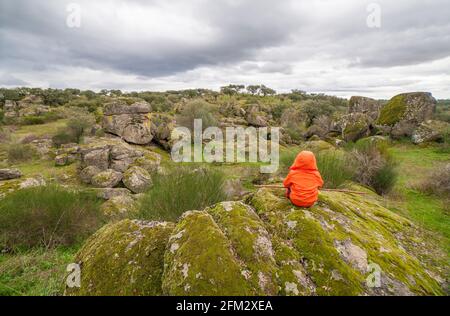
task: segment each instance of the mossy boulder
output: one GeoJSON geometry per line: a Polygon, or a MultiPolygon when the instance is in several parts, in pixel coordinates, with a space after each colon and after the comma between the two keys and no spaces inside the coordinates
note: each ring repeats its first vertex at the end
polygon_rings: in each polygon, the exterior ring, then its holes
{"type": "Polygon", "coordinates": [[[431,119],[436,109],[437,102],[430,93],[418,92],[413,93],[407,93],[398,95],[392,98],[381,110],[380,115],[376,123],[381,126],[381,129],[389,133],[392,137],[397,138],[404,136],[410,137],[415,129],[423,122],[431,119]]]}
{"type": "Polygon", "coordinates": [[[141,296],[162,294],[162,276],[164,268],[164,256],[168,240],[174,227],[173,223],[159,222],[146,222],[134,220],[124,220],[117,223],[107,225],[101,229],[88,240],[77,255],[75,261],[81,268],[81,288],[66,288],[66,295],[95,296],[117,296],[121,295],[128,296],[132,295],[141,296]]]}
{"type": "Polygon", "coordinates": [[[372,119],[366,114],[362,113],[353,113],[348,115],[347,115],[342,118],[343,122],[342,137],[346,142],[353,142],[365,137],[369,136],[371,132],[370,128],[371,128],[372,119]]]}
{"type": "Polygon", "coordinates": [[[108,218],[115,219],[122,219],[127,217],[131,217],[135,216],[137,212],[137,208],[136,201],[129,195],[118,195],[112,197],[108,200],[102,204],[101,209],[102,213],[108,218]]]}
{"type": "Polygon", "coordinates": [[[444,135],[450,134],[450,124],[446,122],[440,121],[430,120],[420,124],[418,128],[414,132],[412,136],[412,142],[417,145],[430,142],[441,141],[444,139],[444,135]]]}
{"type": "Polygon", "coordinates": [[[363,191],[366,195],[357,195],[339,192],[322,192],[318,203],[310,209],[295,208],[280,192],[262,189],[248,196],[244,202],[223,202],[200,211],[185,212],[176,225],[158,226],[127,221],[104,228],[89,240],[77,256],[82,265],[82,289],[74,294],[88,295],[107,294],[128,294],[145,295],[150,293],[168,295],[392,295],[444,295],[445,280],[448,270],[446,255],[436,245],[436,237],[417,227],[410,221],[384,207],[382,198],[368,189],[349,183],[348,187],[354,190],[363,191]],[[141,255],[144,251],[149,256],[146,260],[141,255]],[[142,232],[148,226],[148,234],[142,232]]]}
{"type": "Polygon", "coordinates": [[[99,173],[92,177],[92,178],[91,182],[94,187],[101,188],[113,188],[117,186],[120,182],[121,181],[123,176],[122,173],[116,171],[111,169],[107,170],[99,173]]]}
{"type": "Polygon", "coordinates": [[[362,113],[366,114],[374,120],[378,118],[380,112],[381,104],[379,101],[374,99],[360,96],[352,96],[349,101],[349,104],[348,113],[362,113]]]}
{"type": "Polygon", "coordinates": [[[152,185],[152,180],[150,175],[148,171],[138,166],[134,166],[129,168],[124,174],[122,180],[125,186],[130,190],[135,193],[142,193],[149,189],[152,185]]]}
{"type": "Polygon", "coordinates": [[[327,150],[332,150],[336,148],[331,144],[325,141],[321,140],[309,140],[311,141],[305,142],[302,146],[302,148],[315,152],[327,150]]]}

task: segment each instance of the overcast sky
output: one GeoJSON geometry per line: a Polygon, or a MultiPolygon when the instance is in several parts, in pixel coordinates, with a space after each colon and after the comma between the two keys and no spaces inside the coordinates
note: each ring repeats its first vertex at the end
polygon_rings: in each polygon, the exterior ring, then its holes
{"type": "Polygon", "coordinates": [[[85,89],[160,90],[195,88],[217,88],[228,83],[245,84],[265,84],[281,92],[298,89],[342,96],[363,95],[381,98],[389,98],[398,93],[410,91],[428,91],[438,98],[450,98],[450,0],[381,0],[377,1],[351,0],[131,0],[75,1],[47,0],[0,0],[0,87],[29,86],[63,88],[69,87],[85,89]],[[76,25],[77,7],[68,6],[72,3],[79,4],[81,27],[68,27],[76,25]],[[367,21],[376,26],[378,8],[381,8],[380,27],[369,27],[367,21]],[[369,6],[373,2],[379,6],[369,6]]]}

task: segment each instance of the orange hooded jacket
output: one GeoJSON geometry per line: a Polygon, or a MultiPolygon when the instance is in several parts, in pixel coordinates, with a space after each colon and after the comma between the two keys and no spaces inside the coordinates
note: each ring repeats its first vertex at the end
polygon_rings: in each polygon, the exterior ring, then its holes
{"type": "Polygon", "coordinates": [[[294,164],[290,167],[290,171],[286,179],[284,180],[283,185],[288,189],[287,196],[294,205],[301,207],[311,207],[318,199],[318,189],[322,187],[324,183],[317,167],[316,159],[313,153],[309,151],[302,151],[296,158],[294,164]]]}

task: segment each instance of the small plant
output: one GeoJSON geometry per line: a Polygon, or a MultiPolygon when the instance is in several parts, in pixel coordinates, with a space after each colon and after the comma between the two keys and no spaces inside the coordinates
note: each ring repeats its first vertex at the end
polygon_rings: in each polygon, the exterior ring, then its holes
{"type": "Polygon", "coordinates": [[[316,157],[318,168],[324,181],[324,188],[337,188],[343,184],[347,181],[352,179],[353,175],[353,171],[349,165],[345,154],[339,151],[331,150],[325,150],[316,152],[316,157]]]}
{"type": "Polygon", "coordinates": [[[85,238],[98,229],[102,221],[102,217],[99,210],[100,202],[94,195],[82,192],[72,192],[58,186],[50,185],[19,190],[4,197],[0,206],[0,249],[15,249],[39,247],[52,248],[59,246],[70,246],[85,238]]]}
{"type": "Polygon", "coordinates": [[[173,170],[168,175],[156,175],[154,179],[154,185],[143,197],[140,202],[139,218],[147,220],[165,220],[174,221],[178,219],[180,215],[189,210],[200,210],[206,207],[222,201],[226,199],[225,189],[224,191],[225,177],[221,172],[203,168],[195,170],[185,167],[180,167],[173,170]]]}
{"type": "Polygon", "coordinates": [[[215,108],[210,104],[202,100],[195,100],[186,104],[179,115],[177,115],[177,123],[181,126],[188,127],[192,132],[194,129],[194,119],[202,119],[202,126],[203,130],[207,129],[208,127],[217,126],[218,122],[215,116],[215,108]]]}
{"type": "Polygon", "coordinates": [[[450,164],[444,165],[446,166],[435,168],[431,173],[431,174],[426,177],[418,187],[419,190],[425,193],[448,198],[450,197],[450,164]]]}
{"type": "Polygon", "coordinates": [[[396,162],[387,150],[388,146],[386,142],[373,142],[361,141],[348,147],[351,151],[348,155],[348,159],[354,169],[354,181],[371,187],[375,189],[378,194],[387,194],[393,187],[397,179],[396,162]]]}
{"type": "Polygon", "coordinates": [[[59,130],[57,134],[53,138],[53,142],[55,146],[59,147],[63,144],[72,143],[80,143],[84,134],[90,130],[94,124],[95,120],[92,115],[79,115],[74,117],[68,121],[65,128],[59,130]]]}
{"type": "Polygon", "coordinates": [[[31,145],[27,144],[11,144],[8,148],[7,152],[8,158],[8,162],[13,164],[18,163],[26,162],[32,160],[35,156],[36,153],[34,148],[31,145]]]}

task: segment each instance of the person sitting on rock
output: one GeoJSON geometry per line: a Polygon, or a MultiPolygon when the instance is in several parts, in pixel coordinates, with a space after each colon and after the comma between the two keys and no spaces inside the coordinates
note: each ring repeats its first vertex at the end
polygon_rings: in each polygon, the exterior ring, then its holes
{"type": "Polygon", "coordinates": [[[324,184],[321,176],[318,170],[315,155],[309,151],[301,151],[296,158],[294,164],[290,167],[290,171],[283,183],[284,186],[287,190],[286,197],[295,205],[299,207],[306,207],[308,208],[314,205],[318,199],[318,191],[324,184]]]}

